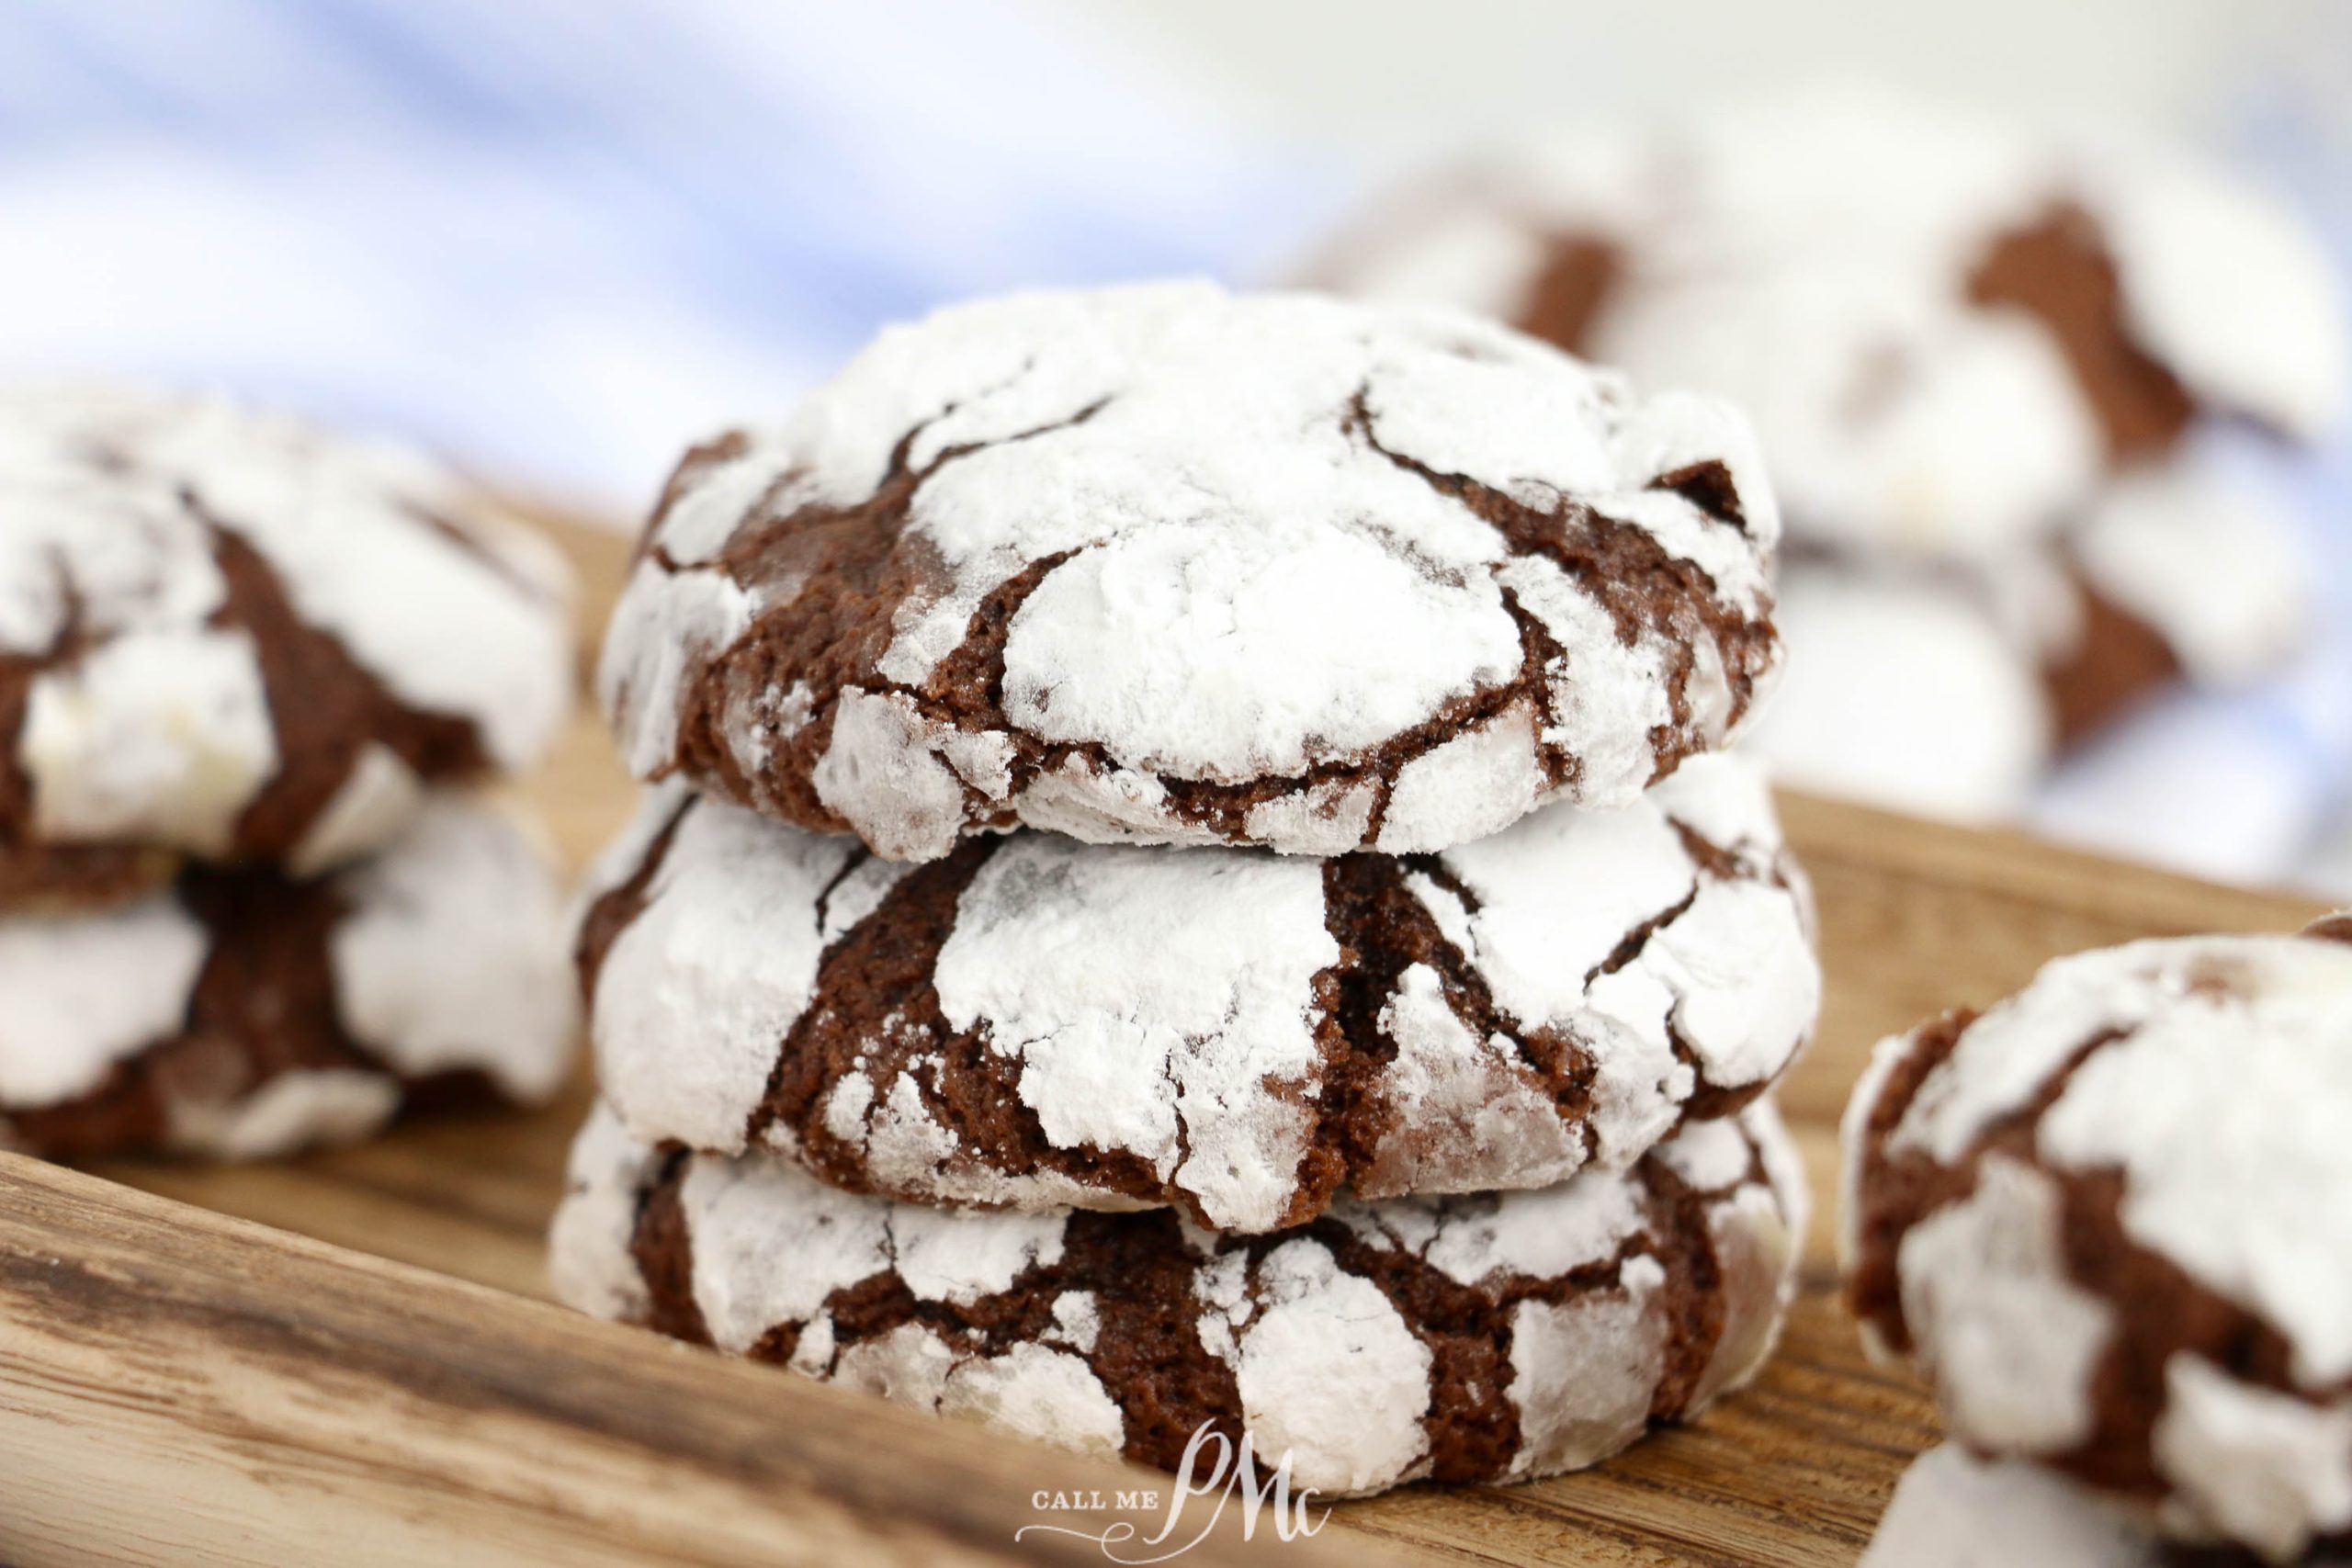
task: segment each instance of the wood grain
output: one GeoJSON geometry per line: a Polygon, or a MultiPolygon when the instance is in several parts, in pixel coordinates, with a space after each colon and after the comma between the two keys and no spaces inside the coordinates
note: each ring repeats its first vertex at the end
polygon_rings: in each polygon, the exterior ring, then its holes
{"type": "MultiPolygon", "coordinates": [[[[584,1081],[546,1111],[415,1124],[368,1145],[254,1169],[116,1161],[89,1178],[0,1164],[12,1195],[0,1226],[0,1557],[20,1565],[92,1554],[120,1562],[417,1561],[431,1548],[461,1561],[866,1562],[1003,1560],[1038,1477],[1112,1472],[570,1315],[523,1298],[545,1295],[540,1233],[560,1189],[561,1156],[589,1095],[584,1081]]],[[[1870,1367],[1834,1299],[1828,1207],[1837,1115],[1872,1041],[1947,1006],[2006,995],[2052,955],[2144,935],[2300,926],[2317,908],[2296,898],[2216,887],[2002,834],[1939,827],[1803,796],[1784,798],[1788,828],[1815,883],[1829,987],[1820,1036],[1781,1092],[1816,1179],[1805,1289],[1780,1353],[1757,1385],[1690,1429],[1660,1434],[1595,1472],[1512,1489],[1417,1489],[1343,1508],[1317,1541],[1236,1546],[1254,1561],[1366,1560],[1378,1542],[1424,1562],[1826,1566],[1853,1562],[1905,1462],[1936,1436],[1932,1412],[1910,1381],[1870,1367]]],[[[615,829],[631,797],[600,728],[583,715],[548,775],[526,791],[576,866],[615,829]]],[[[619,583],[627,547],[616,536],[567,530],[592,626],[619,583]]],[[[1053,1561],[1073,1542],[1030,1537],[1018,1560],[1053,1561]]]]}
{"type": "MultiPolygon", "coordinates": [[[[1165,1489],[1152,1473],[996,1441],[771,1369],[734,1363],[510,1294],[133,1192],[91,1177],[0,1155],[0,1559],[25,1568],[49,1562],[195,1563],[913,1563],[1100,1562],[1099,1551],[1064,1536],[1019,1540],[1035,1490],[1165,1489]]],[[[1284,1546],[1303,1564],[1361,1561],[1329,1535],[1284,1546]]],[[[1244,1548],[1229,1527],[1187,1554],[1187,1561],[1240,1562],[1244,1548]]],[[[1156,1528],[1140,1510],[1108,1510],[1083,1522],[1156,1528]]]]}

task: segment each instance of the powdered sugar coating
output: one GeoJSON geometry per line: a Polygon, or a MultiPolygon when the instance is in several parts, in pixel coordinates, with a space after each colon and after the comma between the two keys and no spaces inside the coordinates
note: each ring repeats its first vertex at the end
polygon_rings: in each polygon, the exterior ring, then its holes
{"type": "Polygon", "coordinates": [[[1964,821],[1991,822],[2013,818],[2048,766],[2053,748],[2053,719],[2033,651],[2006,631],[1981,596],[1951,581],[1860,571],[1834,566],[1793,564],[1781,574],[1780,616],[1791,653],[1789,671],[1748,745],[1785,783],[1869,801],[1894,809],[1964,821]]]}
{"type": "Polygon", "coordinates": [[[608,1109],[598,1109],[573,1150],[571,1190],[555,1224],[551,1266],[562,1298],[596,1314],[661,1322],[729,1349],[1031,1438],[1170,1466],[1201,1420],[1252,1443],[1263,1470],[1287,1461],[1293,1485],[1332,1495],[1374,1492],[1431,1473],[1449,1480],[1526,1478],[1592,1463],[1753,1375],[1791,1291],[1803,1197],[1780,1184],[1795,1156],[1773,1113],[1760,1106],[1724,1127],[1743,1154],[1720,1184],[1664,1192],[1645,1176],[1586,1175],[1548,1192],[1350,1204],[1323,1223],[1261,1243],[1177,1227],[1166,1215],[951,1214],[837,1191],[768,1156],[693,1156],[670,1176],[608,1109]],[[1438,1266],[1458,1281],[1456,1312],[1491,1314],[1493,1330],[1423,1318],[1397,1285],[1438,1266]],[[1678,1371],[1736,1346],[1736,1362],[1690,1404],[1661,1404],[1678,1371]],[[1489,1359],[1493,1387],[1436,1391],[1437,1348],[1489,1359]],[[1629,1216],[1566,1248],[1547,1238],[1547,1216],[1577,1211],[1629,1216]],[[1707,1255],[1724,1294],[1704,1313],[1677,1307],[1698,1284],[1684,1247],[1707,1255]],[[902,1287],[914,1310],[836,1314],[848,1303],[894,1300],[902,1287]],[[1495,1455],[1495,1420],[1515,1424],[1518,1438],[1495,1455]],[[1500,1401],[1494,1416],[1460,1415],[1464,1401],[1500,1401]],[[678,1216],[657,1233],[636,1216],[651,1209],[678,1216]],[[690,1303],[658,1282],[684,1269],[690,1303]],[[1726,1259],[1753,1255],[1760,1269],[1724,1269],[1726,1259]]]}
{"type": "Polygon", "coordinates": [[[543,1100],[559,1086],[573,1054],[578,1021],[555,872],[537,840],[495,808],[446,795],[427,801],[413,827],[376,856],[316,882],[291,882],[269,872],[190,872],[175,886],[116,910],[53,917],[20,914],[0,923],[0,1134],[36,1151],[77,1156],[154,1146],[220,1158],[269,1158],[314,1143],[346,1142],[376,1130],[399,1109],[408,1086],[452,1074],[477,1075],[509,1100],[543,1100]],[[227,968],[235,984],[199,986],[214,964],[227,968]]]}
{"type": "Polygon", "coordinates": [[[568,1155],[566,1192],[551,1222],[548,1247],[548,1280],[560,1300],[600,1318],[640,1320],[650,1307],[647,1284],[629,1251],[639,1217],[641,1191],[662,1156],[657,1149],[632,1137],[619,1118],[600,1101],[577,1134],[568,1155]]]}
{"type": "MultiPolygon", "coordinates": [[[[1203,283],[986,301],[887,332],[778,429],[730,438],[689,458],[672,485],[607,640],[598,687],[640,777],[681,772],[740,802],[819,829],[850,828],[891,858],[936,859],[971,828],[1025,822],[1102,840],[1258,842],[1297,852],[1329,852],[1336,811],[1283,808],[1363,785],[1382,801],[1403,771],[1522,694],[1543,751],[1453,752],[1460,798],[1621,805],[1689,753],[1724,743],[1773,664],[1767,576],[1779,524],[1744,423],[1722,405],[1692,398],[1636,399],[1619,379],[1466,316],[1369,310],[1305,296],[1230,297],[1203,283]],[[1610,548],[1668,562],[1682,586],[1553,636],[1541,659],[1528,652],[1529,614],[1505,593],[1510,568],[1544,560],[1598,592],[1610,548]],[[869,587],[828,643],[800,646],[798,624],[852,567],[869,587]],[[779,693],[822,675],[789,735],[766,728],[762,703],[714,697],[741,680],[779,693]],[[989,648],[1001,675],[973,704],[963,658],[989,648]],[[1635,666],[1611,657],[1638,621],[1647,655],[1635,666]],[[1694,471],[1720,477],[1704,497],[1686,483],[1694,471]]],[[[1424,802],[1381,829],[1372,806],[1353,842],[1435,851],[1509,819],[1460,823],[1424,802]]]]}
{"type": "Polygon", "coordinates": [[[2153,1436],[2157,1466],[2178,1495],[2169,1506],[2175,1525],[2192,1536],[2214,1535],[2244,1542],[2274,1562],[2299,1559],[2315,1537],[2342,1537],[2352,1530],[2352,1398],[2320,1406],[2235,1379],[2202,1358],[2183,1351],[2165,1365],[2167,1407],[2153,1436]]]}
{"type": "Polygon", "coordinates": [[[1463,916],[1459,941],[1489,984],[1497,1004],[1523,1025],[1590,1039],[1600,1077],[1590,1120],[1598,1156],[1621,1167],[1660,1140],[1701,1082],[1718,1087],[1759,1086],[1779,1073],[1809,1033],[1820,998],[1801,901],[1763,882],[1705,880],[1672,811],[1739,819],[1765,832],[1716,847],[1773,862],[1780,852],[1760,773],[1742,759],[1695,759],[1651,807],[1612,814],[1551,810],[1442,857],[1477,905],[1463,916]],[[1614,962],[1624,936],[1671,911],[1627,961],[1614,962]]]}
{"type": "Polygon", "coordinates": [[[2032,1455],[2058,1452],[2083,1443],[2095,1428],[2092,1382],[2116,1325],[2111,1307],[2068,1279],[2060,1239],[2061,1202],[2054,1184],[2030,1167],[1992,1156],[1981,1169],[1975,1193],[1925,1218],[1906,1235],[1898,1259],[1905,1324],[1932,1362],[1931,1372],[1954,1429],[1995,1451],[2032,1455]]]}
{"type": "Polygon", "coordinates": [[[600,1081],[635,1134],[652,1142],[672,1138],[727,1154],[741,1150],[776,1049],[808,1005],[823,944],[819,920],[820,896],[854,852],[843,840],[775,832],[746,813],[692,807],[684,787],[673,785],[649,795],[634,824],[590,873],[590,893],[616,887],[639,873],[640,860],[675,822],[661,868],[643,891],[643,911],[614,942],[594,984],[590,1017],[600,1081]]]}
{"type": "Polygon", "coordinates": [[[1969,557],[2047,534],[2071,502],[2089,490],[2101,463],[2098,432],[2060,355],[2033,326],[1968,308],[1959,290],[1968,254],[1955,251],[1941,267],[1920,265],[1897,245],[1890,255],[1867,248],[1838,265],[1796,256],[1758,276],[1729,278],[1700,272],[1642,292],[1602,323],[1594,351],[1686,384],[1711,387],[1754,411],[1791,516],[1803,536],[1841,547],[1969,557]]]}
{"type": "Polygon", "coordinates": [[[402,1097],[399,1081],[378,1073],[349,1068],[297,1069],[269,1077],[253,1093],[233,1101],[189,1100],[173,1102],[164,1144],[176,1153],[222,1161],[255,1161],[289,1156],[306,1148],[336,1146],[362,1141],[381,1130],[396,1115],[402,1097]]]}
{"type": "Polygon", "coordinates": [[[2352,1190],[2352,1161],[2339,1130],[2352,1105],[2352,947],[2314,936],[2209,937],[2143,942],[2052,962],[2025,991],[1974,1019],[1957,1019],[1883,1045],[1848,1120],[1849,1257],[1862,1308],[1883,1342],[1911,1347],[1935,1375],[1956,1433],[1989,1452],[2035,1454],[2106,1477],[2131,1476],[2165,1503],[2167,1528],[2197,1537],[2217,1533],[2279,1557],[2352,1525],[2352,1229],[2335,1194],[2352,1190]],[[1890,1264],[1900,1276],[1899,1300],[1875,1285],[1890,1264]]]}
{"type": "MultiPolygon", "coordinates": [[[[1906,1470],[1875,1532],[1860,1568],[2008,1568],[2026,1562],[2040,1568],[2165,1568],[2184,1561],[2143,1510],[2082,1486],[2064,1475],[2029,1461],[1975,1458],[1959,1442],[1949,1442],[1924,1454],[1906,1470]]],[[[2203,1479],[2245,1486],[2238,1498],[2257,1497],[2271,1487],[2291,1483],[2290,1471],[2211,1474],[2203,1479]]],[[[2274,1555],[2273,1561],[2294,1561],[2309,1568],[2345,1568],[2352,1557],[2341,1549],[2274,1555]]]]}
{"type": "Polygon", "coordinates": [[[2038,1568],[2161,1568],[2169,1559],[2163,1544],[2135,1512],[2030,1461],[1980,1460],[1957,1441],[1927,1451],[1905,1471],[1862,1559],[1862,1568],[2010,1568],[2028,1562],[2038,1568]]]}
{"type": "Polygon", "coordinates": [[[583,920],[605,1093],[638,1136],[730,1155],[758,1142],[839,1185],[912,1201],[1024,1210],[1175,1205],[1212,1228],[1259,1233],[1311,1219],[1342,1185],[1368,1196],[1552,1186],[1592,1163],[1622,1171],[1692,1117],[1731,1110],[1764,1089],[1810,1033],[1820,994],[1801,881],[1786,858],[1763,779],[1743,760],[1695,758],[1649,796],[1611,812],[1551,805],[1487,840],[1410,863],[1370,854],[1328,863],[1247,850],[1102,847],[1028,832],[966,845],[948,862],[910,870],[668,785],[594,875],[583,920]]]}
{"type": "Polygon", "coordinates": [[[249,636],[238,631],[186,630],[177,634],[130,632],[107,640],[70,666],[34,676],[19,736],[18,761],[32,787],[33,833],[51,841],[158,843],[218,857],[232,850],[240,816],[279,764],[262,675],[249,636]]]}
{"type": "Polygon", "coordinates": [[[2221,169],[2149,149],[2111,151],[2086,184],[2088,199],[2111,235],[2133,324],[2162,361],[2213,404],[2309,440],[2324,436],[2352,391],[2352,370],[2346,345],[2351,329],[2334,265],[2300,216],[2274,193],[2231,178],[2221,169]]]}
{"type": "Polygon", "coordinates": [[[0,1046],[0,1106],[36,1107],[62,1103],[96,1089],[114,1063],[179,1029],[209,943],[203,927],[174,901],[161,897],[87,917],[27,917],[0,921],[0,995],[6,996],[5,1046],[0,1046]]]}
{"type": "Polygon", "coordinates": [[[1270,1230],[1283,1220],[1312,1128],[1307,1113],[1270,1090],[1311,1080],[1318,1066],[1313,999],[1316,976],[1340,957],[1324,921],[1322,873],[1312,862],[1208,852],[1191,856],[1092,848],[1044,835],[1021,835],[990,858],[958,899],[956,923],[933,966],[942,1013],[951,1029],[985,1029],[994,1051],[1019,1061],[1020,1095],[1055,1145],[1128,1150],[1198,1200],[1210,1223],[1247,1230],[1270,1230]]]}
{"type": "Polygon", "coordinates": [[[2233,482],[2194,451],[2120,478],[2105,491],[2070,535],[2070,551],[2089,585],[2159,633],[2188,675],[2208,686],[2244,683],[2278,669],[2307,642],[2314,612],[2310,587],[2316,569],[2296,524],[2243,481],[2233,482]]]}
{"type": "Polygon", "coordinates": [[[329,960],[339,1017],[349,1034],[398,1076],[417,1079],[460,1069],[485,1072],[512,1100],[535,1103],[555,1093],[571,1064],[579,1021],[564,935],[565,913],[549,849],[520,823],[462,797],[442,795],[427,801],[408,830],[386,851],[341,873],[335,885],[347,908],[329,935],[329,960]]]}
{"type": "MultiPolygon", "coordinates": [[[[288,854],[313,823],[304,815],[255,841],[242,816],[280,775],[325,770],[329,784],[351,771],[362,747],[390,735],[326,733],[291,708],[308,692],[270,692],[255,640],[322,634],[401,720],[462,724],[481,766],[519,770],[542,757],[569,707],[568,575],[551,547],[492,510],[448,474],[408,453],[329,436],[290,421],[215,401],[142,393],[46,391],[0,395],[0,649],[33,662],[29,705],[13,746],[33,784],[31,819],[15,829],[51,842],[150,842],[209,856],[288,854]],[[233,591],[223,562],[232,549],[258,563],[298,624],[288,632],[233,591]],[[61,643],[71,613],[75,639],[61,643]]],[[[322,868],[327,847],[347,859],[386,841],[406,819],[395,809],[345,815],[335,838],[311,842],[308,863],[322,868]]],[[[440,774],[461,771],[449,755],[435,755],[440,774]]],[[[315,660],[314,649],[286,644],[286,654],[315,660]]]]}

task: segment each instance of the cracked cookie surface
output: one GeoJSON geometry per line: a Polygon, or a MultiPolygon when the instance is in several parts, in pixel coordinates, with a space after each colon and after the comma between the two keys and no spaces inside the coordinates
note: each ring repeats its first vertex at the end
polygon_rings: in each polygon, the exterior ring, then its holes
{"type": "Polygon", "coordinates": [[[1984,1454],[2033,1459],[2148,1513],[2165,1529],[2194,1540],[2222,1537],[2284,1562],[2318,1540],[2352,1541],[2352,950],[2326,921],[2300,937],[2208,937],[2144,942],[2052,962],[2022,993],[1980,1014],[1961,1010],[1883,1044],[1847,1115],[1844,1242],[1850,1303],[1877,1348],[1915,1358],[1934,1382],[1953,1435],[1984,1454]]]}
{"type": "Polygon", "coordinates": [[[1551,805],[1490,838],[1433,855],[1351,854],[1319,862],[1256,850],[1100,847],[1030,831],[970,840],[945,860],[911,867],[664,785],[594,873],[577,945],[605,1093],[639,1136],[725,1153],[764,1147],[847,1190],[983,1208],[1178,1206],[1201,1224],[1251,1233],[1305,1222],[1348,1189],[1363,1197],[1550,1185],[1589,1165],[1622,1170],[1688,1119],[1722,1116],[1766,1089],[1810,1032],[1820,992],[1802,878],[1783,847],[1761,773],[1739,757],[1696,758],[1634,805],[1605,811],[1551,805]]]}
{"type": "Polygon", "coordinates": [[[1292,1483],[1332,1495],[1370,1493],[1420,1478],[1457,1482],[1521,1480],[1590,1465],[1744,1383],[1769,1355],[1792,1281],[1805,1201],[1792,1146],[1768,1104],[1691,1125],[1624,1175],[1593,1171],[1539,1191],[1340,1204],[1306,1228],[1255,1238],[1204,1233],[1170,1213],[956,1214],[837,1191],[764,1155],[727,1158],[642,1145],[601,1106],[573,1148],[569,1192],[553,1225],[550,1268],[559,1295],[572,1306],[1064,1447],[1173,1469],[1196,1430],[1249,1439],[1263,1469],[1288,1459],[1292,1483]]]}
{"type": "Polygon", "coordinates": [[[154,1149],[223,1158],[256,1158],[366,1135],[405,1107],[491,1097],[528,1103],[551,1095],[574,1055],[577,1010],[564,957],[561,897],[555,873],[532,838],[493,808],[454,796],[434,796],[394,843],[369,859],[321,878],[297,881],[267,868],[187,867],[166,889],[102,912],[0,918],[0,1146],[67,1160],[154,1149]]]}
{"type": "Polygon", "coordinates": [[[1304,854],[1435,852],[1498,830],[1549,797],[1616,806],[1736,731],[1778,667],[1768,579],[1779,523],[1743,420],[1708,399],[1634,395],[1623,381],[1507,331],[1447,312],[1376,310],[1306,296],[1232,296],[1200,283],[1005,298],[887,332],[776,430],[734,433],[689,455],[667,487],[607,637],[598,688],[639,777],[684,776],[705,790],[810,829],[855,832],[888,859],[937,860],[972,830],[1024,824],[1097,841],[1256,844],[1304,854]]]}
{"type": "Polygon", "coordinates": [[[175,858],[282,862],[302,875],[347,862],[390,840],[417,810],[427,785],[536,764],[568,711],[572,676],[568,573],[552,548],[427,461],[217,401],[134,392],[23,392],[0,399],[0,894],[9,908],[117,902],[168,879],[175,858]]]}

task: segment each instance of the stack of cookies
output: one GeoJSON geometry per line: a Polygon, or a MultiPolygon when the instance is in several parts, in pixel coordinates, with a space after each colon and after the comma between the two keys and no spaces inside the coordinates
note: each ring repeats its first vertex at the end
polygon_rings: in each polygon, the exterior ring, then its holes
{"type": "Polygon", "coordinates": [[[1724,753],[1778,669],[1769,578],[1779,524],[1742,421],[1713,400],[1651,397],[1515,333],[1466,317],[1171,285],[983,302],[887,333],[777,430],[733,434],[688,455],[662,500],[606,641],[600,691],[633,771],[659,783],[593,877],[577,942],[605,1100],[579,1141],[552,1255],[560,1292],[579,1307],[1062,1445],[1174,1467],[1198,1432],[1224,1433],[1324,1494],[1361,1494],[1415,1479],[1521,1479],[1589,1464],[1742,1382],[1769,1352],[1786,1296],[1804,1200],[1788,1140],[1762,1094],[1811,1031],[1819,992],[1804,892],[1755,768],[1724,753]]]}
{"type": "Polygon", "coordinates": [[[369,1133],[407,1104],[488,1094],[537,1100],[562,1078],[576,1027],[558,882],[531,833],[462,788],[537,762],[565,719],[571,688],[569,579],[549,548],[425,461],[218,402],[138,394],[48,393],[0,397],[0,1145],[62,1158],[145,1148],[245,1158],[369,1133]]]}
{"type": "Polygon", "coordinates": [[[1850,1303],[1874,1351],[1912,1359],[1932,1382],[1956,1443],[1922,1460],[1902,1483],[1870,1561],[1885,1568],[1990,1568],[2012,1562],[2107,1568],[2194,1561],[2343,1562],[2352,1554],[2352,919],[2340,915],[2295,936],[2206,936],[2143,942],[2053,961],[2021,993],[1983,1012],[1958,1010],[1883,1043],[1846,1120],[1843,1234],[1850,1303]]]}
{"type": "Polygon", "coordinates": [[[2287,442],[2316,442],[2335,425],[2352,389],[2343,304],[2324,250],[2290,212],[2226,172],[2150,148],[2088,144],[1874,91],[1810,90],[1651,125],[1590,126],[1532,138],[1382,203],[1331,249],[1321,280],[1363,298],[1434,299],[1487,311],[1575,352],[1736,400],[1757,418],[1788,513],[1791,550],[1781,610],[1796,671],[1757,745],[1791,779],[1917,810],[1969,818],[2013,815],[2059,753],[2177,682],[2224,689],[2274,673],[2309,645],[2316,616],[2301,530],[2253,473],[2277,457],[2243,439],[2249,426],[2287,442]]]}

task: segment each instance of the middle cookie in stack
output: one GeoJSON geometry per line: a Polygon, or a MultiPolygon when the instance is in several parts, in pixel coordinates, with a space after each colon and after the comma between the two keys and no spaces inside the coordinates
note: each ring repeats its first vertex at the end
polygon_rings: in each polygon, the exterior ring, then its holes
{"type": "Polygon", "coordinates": [[[1776,1327],[1804,1201],[1783,1133],[1759,1097],[1809,1032],[1819,995],[1802,887],[1755,770],[1718,755],[1777,666],[1767,580],[1778,525],[1736,415],[1699,399],[1635,399],[1617,378],[1469,318],[1174,286],[979,304],[888,334],[772,436],[733,436],[690,457],[664,499],[607,644],[604,692],[635,769],[664,784],[598,870],[579,937],[607,1106],[582,1136],[554,1247],[559,1286],[575,1304],[1031,1435],[1170,1466],[1206,1423],[1333,1495],[1411,1480],[1523,1478],[1591,1462],[1739,1382],[1759,1362],[1776,1327]]]}

